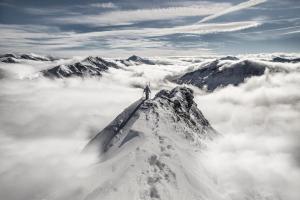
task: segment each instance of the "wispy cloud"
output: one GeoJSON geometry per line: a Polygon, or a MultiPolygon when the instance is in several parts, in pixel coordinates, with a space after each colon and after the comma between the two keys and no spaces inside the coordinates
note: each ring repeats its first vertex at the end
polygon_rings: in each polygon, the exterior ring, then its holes
{"type": "MultiPolygon", "coordinates": [[[[0,25],[0,32],[2,36],[0,39],[1,47],[2,51],[6,51],[17,47],[19,51],[35,48],[37,50],[44,52],[51,51],[58,52],[58,50],[69,50],[81,52],[88,48],[90,53],[94,49],[99,50],[97,51],[112,53],[107,49],[132,49],[141,50],[141,49],[149,51],[151,49],[159,49],[174,50],[173,42],[167,41],[160,41],[154,38],[157,37],[164,37],[175,34],[187,34],[202,35],[206,34],[237,31],[258,26],[261,24],[254,21],[247,21],[243,22],[200,24],[174,27],[172,28],[154,28],[134,29],[103,31],[96,31],[84,33],[77,33],[73,31],[62,31],[54,27],[42,26],[3,25],[0,25]]],[[[208,47],[197,44],[193,44],[195,48],[207,49],[208,47]]],[[[193,50],[193,46],[189,46],[192,52],[193,50]]]]}
{"type": "Polygon", "coordinates": [[[207,16],[231,7],[231,3],[214,3],[204,2],[195,6],[170,7],[164,8],[144,9],[130,10],[120,10],[102,13],[96,14],[87,15],[69,16],[58,17],[50,20],[56,23],[65,24],[80,24],[89,25],[97,27],[97,26],[114,25],[131,24],[136,22],[158,20],[164,20],[177,18],[181,17],[202,16],[207,16]]]}
{"type": "Polygon", "coordinates": [[[37,8],[24,8],[28,13],[38,15],[48,15],[47,22],[53,24],[52,26],[27,26],[13,25],[9,26],[5,25],[1,25],[2,39],[2,51],[15,47],[20,51],[26,50],[38,46],[39,51],[71,51],[82,52],[89,49],[89,52],[94,51],[111,53],[108,49],[113,50],[118,52],[123,51],[134,50],[139,52],[146,51],[153,53],[150,49],[160,49],[160,55],[164,49],[167,52],[173,52],[175,48],[179,52],[178,47],[183,48],[188,47],[192,52],[196,48],[200,51],[211,54],[211,49],[204,43],[175,44],[177,41],[167,40],[160,41],[160,38],[167,37],[177,34],[185,35],[189,34],[196,35],[201,35],[217,33],[233,32],[259,26],[261,23],[254,20],[250,21],[246,21],[223,23],[190,24],[182,25],[186,17],[197,17],[210,16],[228,9],[232,8],[232,3],[221,3],[202,1],[192,6],[191,2],[186,2],[178,4],[171,4],[171,7],[154,8],[150,9],[122,10],[116,4],[110,3],[97,3],[85,5],[80,9],[95,8],[105,9],[95,14],[83,14],[83,12],[69,8],[61,7],[58,12],[56,9],[49,9],[45,10],[37,8]],[[109,26],[124,25],[130,25],[121,29],[110,29],[103,31],[96,30],[85,32],[63,31],[52,27],[68,25],[73,25],[78,24],[92,28],[109,26]],[[133,25],[138,22],[146,22],[158,20],[173,20],[178,19],[184,20],[180,23],[175,23],[171,25],[173,27],[164,28],[158,27],[146,28],[133,25]],[[64,16],[56,15],[64,9],[66,10],[64,16]]]}
{"type": "MultiPolygon", "coordinates": [[[[298,8],[293,1],[288,1],[283,4],[278,0],[250,0],[196,1],[192,0],[151,2],[130,0],[122,2],[118,1],[96,2],[67,4],[63,2],[59,3],[45,3],[50,6],[27,4],[21,8],[21,4],[9,2],[20,15],[20,22],[17,21],[18,16],[9,17],[9,12],[4,12],[7,21],[0,25],[0,42],[1,52],[10,51],[40,51],[50,53],[65,52],[86,52],[86,54],[96,51],[106,52],[110,54],[115,51],[114,55],[134,49],[140,53],[141,49],[153,53],[155,49],[161,53],[164,49],[172,53],[176,51],[182,53],[184,48],[195,52],[195,48],[208,49],[218,51],[222,48],[237,51],[243,49],[248,51],[249,48],[260,50],[256,44],[249,44],[249,41],[255,41],[270,40],[277,48],[279,39],[293,38],[290,40],[298,40],[298,29],[279,30],[299,25],[299,19],[296,11],[287,12],[283,11],[278,15],[278,10],[264,10],[260,8],[278,8],[286,6],[298,8]],[[223,16],[231,13],[235,13],[229,16],[223,16]],[[220,17],[220,20],[212,20],[220,17]],[[233,35],[228,32],[235,32],[233,35]]],[[[297,48],[295,43],[286,44],[285,48],[297,48]]],[[[265,43],[269,50],[272,45],[265,43]]],[[[0,6],[5,6],[1,2],[0,6]]]]}
{"type": "Polygon", "coordinates": [[[106,2],[108,3],[96,3],[90,4],[91,7],[102,8],[117,8],[118,6],[111,2],[106,2]]]}
{"type": "Polygon", "coordinates": [[[300,32],[300,30],[294,30],[296,31],[292,31],[284,33],[282,34],[284,35],[297,34],[299,34],[300,32]]]}
{"type": "Polygon", "coordinates": [[[202,19],[199,23],[201,23],[206,22],[219,17],[230,13],[238,11],[252,7],[256,6],[257,5],[261,4],[267,1],[268,0],[250,0],[245,2],[244,2],[226,9],[223,11],[216,14],[211,15],[202,19]]]}

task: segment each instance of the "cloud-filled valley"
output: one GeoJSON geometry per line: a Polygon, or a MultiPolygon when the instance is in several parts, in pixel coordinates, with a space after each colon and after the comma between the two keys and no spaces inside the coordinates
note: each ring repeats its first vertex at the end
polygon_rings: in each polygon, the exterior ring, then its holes
{"type": "Polygon", "coordinates": [[[300,32],[300,0],[294,0],[84,0],[42,0],[0,0],[0,200],[119,200],[298,200],[300,184],[300,54],[299,50],[300,32]]]}
{"type": "MultiPolygon", "coordinates": [[[[110,169],[106,167],[113,161],[98,163],[95,154],[81,154],[82,150],[89,140],[108,124],[124,109],[142,96],[142,89],[146,83],[151,82],[152,98],[159,90],[175,88],[177,84],[169,81],[169,77],[177,77],[196,70],[222,57],[163,57],[149,58],[155,65],[129,60],[126,66],[118,59],[105,59],[116,64],[121,68],[110,67],[100,76],[89,77],[89,75],[57,78],[45,78],[39,72],[56,66],[79,62],[86,58],[80,57],[48,61],[36,61],[16,58],[17,63],[0,63],[1,73],[5,74],[0,80],[0,158],[4,161],[0,165],[0,196],[6,200],[19,199],[93,199],[91,192],[106,180],[110,169]]],[[[211,188],[202,194],[209,196],[217,193],[219,199],[286,199],[295,200],[299,198],[298,190],[300,182],[299,136],[300,102],[299,88],[300,84],[299,62],[282,63],[272,61],[277,55],[267,55],[242,55],[235,60],[223,60],[228,66],[240,60],[249,60],[264,64],[271,68],[281,67],[286,70],[273,73],[265,71],[263,75],[249,77],[237,86],[229,85],[210,92],[192,85],[186,85],[194,90],[194,99],[198,107],[213,127],[219,132],[220,136],[206,143],[200,151],[188,153],[198,161],[197,167],[190,169],[202,179],[203,188],[211,188]]],[[[297,54],[289,56],[281,56],[290,60],[297,58],[297,54]]]]}

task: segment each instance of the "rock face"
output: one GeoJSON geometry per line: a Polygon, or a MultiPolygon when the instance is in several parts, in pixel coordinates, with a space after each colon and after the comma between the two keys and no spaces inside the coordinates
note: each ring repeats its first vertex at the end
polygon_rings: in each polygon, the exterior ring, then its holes
{"type": "MultiPolygon", "coordinates": [[[[160,91],[153,99],[145,101],[141,99],[134,103],[126,109],[114,120],[90,141],[86,147],[85,152],[94,150],[98,153],[100,161],[98,167],[106,172],[99,183],[89,195],[87,199],[116,199],[121,196],[124,199],[130,199],[134,200],[143,199],[198,199],[204,195],[201,191],[207,191],[208,187],[207,182],[203,185],[201,178],[193,175],[195,169],[199,170],[197,163],[192,154],[204,147],[206,142],[214,138],[218,133],[214,130],[198,108],[196,104],[193,100],[193,91],[185,87],[177,87],[170,91],[166,90],[160,91]]],[[[220,196],[215,192],[211,192],[210,199],[220,199],[220,196]]],[[[215,184],[212,180],[210,183],[215,184]]]]}
{"type": "Polygon", "coordinates": [[[13,54],[2,54],[4,55],[0,55],[0,61],[6,63],[19,63],[17,61],[17,57],[13,54]]]}
{"type": "Polygon", "coordinates": [[[110,67],[117,68],[119,67],[114,63],[110,62],[109,62],[99,57],[89,57],[80,62],[77,62],[73,64],[65,65],[61,65],[54,67],[50,69],[44,70],[41,72],[43,76],[50,78],[64,78],[78,76],[78,77],[93,76],[101,76],[103,72],[108,70],[110,67]]]}
{"type": "Polygon", "coordinates": [[[258,76],[263,75],[267,67],[266,65],[252,61],[246,60],[229,65],[229,66],[221,63],[217,60],[208,64],[202,68],[192,72],[187,73],[175,80],[174,81],[179,84],[191,84],[200,88],[205,88],[209,91],[212,91],[219,87],[223,87],[231,84],[236,86],[245,81],[245,79],[254,76],[258,76]]]}
{"type": "Polygon", "coordinates": [[[6,63],[18,63],[16,59],[9,57],[4,57],[6,58],[1,58],[1,60],[0,58],[1,62],[6,63]]]}

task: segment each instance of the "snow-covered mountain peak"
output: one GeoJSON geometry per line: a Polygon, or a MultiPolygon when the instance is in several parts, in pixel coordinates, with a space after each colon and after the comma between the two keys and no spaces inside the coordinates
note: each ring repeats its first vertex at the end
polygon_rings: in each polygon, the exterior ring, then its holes
{"type": "MultiPolygon", "coordinates": [[[[108,151],[113,144],[112,141],[114,138],[124,134],[124,136],[129,133],[131,129],[135,124],[145,123],[152,128],[158,126],[160,122],[164,121],[165,123],[161,124],[161,127],[169,126],[168,129],[172,129],[172,132],[178,132],[178,134],[182,134],[183,137],[193,143],[197,143],[203,139],[211,138],[216,132],[210,125],[201,112],[197,107],[197,105],[193,100],[193,92],[190,88],[184,87],[177,87],[172,90],[162,90],[156,94],[154,98],[149,100],[139,99],[127,108],[118,116],[91,141],[90,144],[95,143],[99,148],[100,154],[108,151]]],[[[166,134],[162,132],[159,132],[158,135],[166,134]]]]}
{"type": "MultiPolygon", "coordinates": [[[[161,90],[153,99],[147,100],[140,99],[127,108],[96,136],[90,141],[85,150],[97,150],[99,155],[101,165],[106,173],[107,180],[101,180],[97,190],[92,191],[88,199],[114,199],[121,196],[126,199],[198,199],[204,194],[200,191],[209,186],[203,186],[200,178],[193,175],[197,162],[193,156],[193,152],[201,150],[207,140],[213,138],[217,133],[210,125],[201,112],[193,100],[193,91],[185,87],[177,87],[172,90],[161,90]],[[113,190],[113,187],[107,187],[107,181],[111,184],[122,190],[113,190]],[[113,171],[105,169],[105,166],[112,167],[113,171]]],[[[218,194],[214,192],[208,195],[214,199],[219,199],[218,194]]]]}

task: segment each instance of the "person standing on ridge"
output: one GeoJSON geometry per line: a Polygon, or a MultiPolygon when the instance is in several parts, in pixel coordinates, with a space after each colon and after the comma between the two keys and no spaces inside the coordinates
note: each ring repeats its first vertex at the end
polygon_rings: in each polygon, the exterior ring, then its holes
{"type": "Polygon", "coordinates": [[[146,87],[145,87],[143,92],[145,93],[146,99],[146,100],[149,99],[149,95],[151,92],[149,85],[147,83],[146,87]]]}

